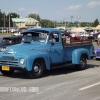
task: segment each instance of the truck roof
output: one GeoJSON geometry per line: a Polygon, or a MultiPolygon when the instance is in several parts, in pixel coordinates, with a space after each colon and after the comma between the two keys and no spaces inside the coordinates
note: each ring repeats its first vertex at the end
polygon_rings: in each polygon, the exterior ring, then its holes
{"type": "Polygon", "coordinates": [[[60,32],[58,29],[54,28],[32,28],[34,29],[29,29],[22,33],[23,34],[27,32],[38,32],[43,31],[41,32],[47,33],[54,32],[52,31],[60,32]]]}

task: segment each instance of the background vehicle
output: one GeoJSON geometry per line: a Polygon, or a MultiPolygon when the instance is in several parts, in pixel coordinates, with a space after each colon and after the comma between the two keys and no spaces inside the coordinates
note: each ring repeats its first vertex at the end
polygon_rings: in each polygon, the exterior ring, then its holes
{"type": "Polygon", "coordinates": [[[19,28],[18,31],[19,35],[20,34],[28,29],[26,28],[19,28]]]}
{"type": "Polygon", "coordinates": [[[100,48],[95,48],[94,50],[93,57],[97,59],[100,59],[100,48]]]}
{"type": "Polygon", "coordinates": [[[97,41],[98,40],[98,36],[100,33],[100,32],[98,33],[96,33],[92,36],[94,36],[94,41],[97,41]]]}
{"type": "Polygon", "coordinates": [[[4,30],[0,29],[0,33],[3,33],[3,31],[4,30]]]}
{"type": "Polygon", "coordinates": [[[22,39],[22,36],[7,36],[5,37],[1,37],[0,40],[0,52],[5,50],[6,47],[12,45],[18,44],[21,43],[22,39]]]}

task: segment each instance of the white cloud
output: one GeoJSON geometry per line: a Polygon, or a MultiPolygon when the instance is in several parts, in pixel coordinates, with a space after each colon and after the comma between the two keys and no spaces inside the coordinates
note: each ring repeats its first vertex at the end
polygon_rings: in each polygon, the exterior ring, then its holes
{"type": "Polygon", "coordinates": [[[77,10],[81,8],[83,6],[80,4],[78,5],[72,5],[67,9],[72,10],[77,10]]]}
{"type": "Polygon", "coordinates": [[[75,6],[72,5],[67,8],[65,8],[61,10],[55,12],[55,14],[60,14],[64,13],[69,10],[77,10],[81,8],[83,6],[80,4],[78,5],[73,5],[75,6]]]}
{"type": "Polygon", "coordinates": [[[26,8],[22,7],[17,10],[21,11],[24,11],[25,9],[26,8]]]}
{"type": "Polygon", "coordinates": [[[100,1],[92,1],[88,3],[87,6],[91,8],[93,8],[100,5],[100,1]]]}

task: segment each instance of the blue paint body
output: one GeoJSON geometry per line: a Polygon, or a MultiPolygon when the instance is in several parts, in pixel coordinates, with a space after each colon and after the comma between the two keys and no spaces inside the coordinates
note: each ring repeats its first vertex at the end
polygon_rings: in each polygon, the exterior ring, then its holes
{"type": "Polygon", "coordinates": [[[48,36],[47,39],[45,42],[36,42],[26,43],[22,42],[21,44],[13,45],[14,46],[9,46],[8,49],[3,52],[0,53],[0,67],[5,66],[7,66],[19,68],[24,68],[28,71],[31,71],[32,70],[32,66],[34,62],[35,59],[40,58],[44,59],[46,65],[46,69],[50,70],[51,68],[51,66],[49,65],[56,64],[66,63],[70,61],[73,63],[71,64],[79,64],[81,55],[83,54],[87,54],[89,60],[91,55],[92,57],[92,45],[88,44],[86,45],[72,46],[68,46],[64,47],[62,43],[62,36],[59,30],[51,28],[39,28],[37,29],[27,30],[26,33],[28,32],[32,32],[42,30],[43,32],[47,32],[49,37],[51,32],[56,32],[59,36],[59,42],[55,42],[53,46],[49,41],[48,43],[48,36]],[[25,60],[23,65],[20,64],[20,59],[22,59],[23,58],[25,60]]]}

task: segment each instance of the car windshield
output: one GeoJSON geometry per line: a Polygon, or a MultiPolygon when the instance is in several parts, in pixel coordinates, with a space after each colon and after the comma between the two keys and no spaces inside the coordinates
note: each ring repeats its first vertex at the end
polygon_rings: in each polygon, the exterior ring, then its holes
{"type": "Polygon", "coordinates": [[[30,33],[24,34],[23,35],[22,41],[25,42],[29,43],[34,42],[46,42],[47,38],[47,33],[41,33],[43,32],[35,33],[37,32],[32,33],[28,32],[30,33]]]}
{"type": "Polygon", "coordinates": [[[9,43],[9,39],[3,39],[2,43],[9,43]]]}

